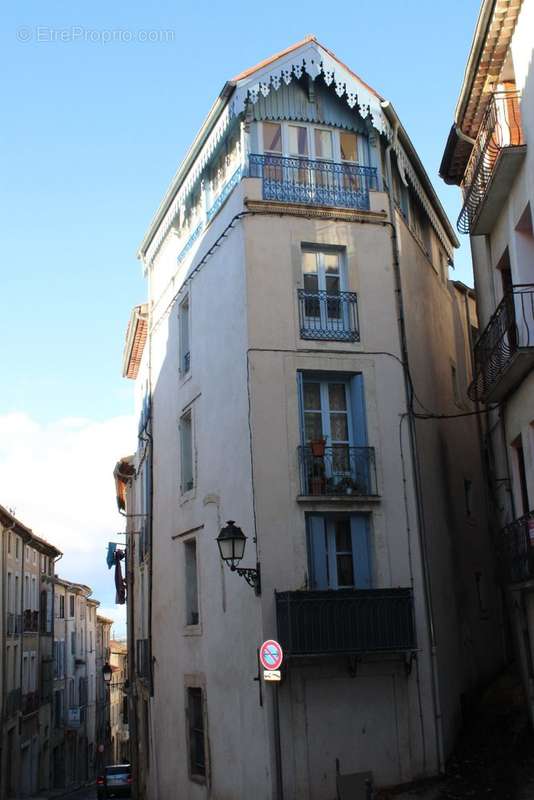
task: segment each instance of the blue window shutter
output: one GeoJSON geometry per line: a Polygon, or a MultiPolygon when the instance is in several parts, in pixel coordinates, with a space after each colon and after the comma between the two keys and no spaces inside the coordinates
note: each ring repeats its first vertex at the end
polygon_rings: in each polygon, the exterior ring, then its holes
{"type": "Polygon", "coordinates": [[[359,514],[355,515],[351,515],[351,526],[353,557],[354,563],[355,581],[357,589],[365,589],[372,588],[371,561],[370,555],[369,532],[369,520],[367,515],[359,514]]]}
{"type": "Polygon", "coordinates": [[[350,381],[350,392],[351,398],[354,446],[367,446],[367,428],[364,391],[363,374],[359,373],[352,377],[350,381]]]}
{"type": "Polygon", "coordinates": [[[319,515],[309,515],[307,519],[310,578],[311,589],[321,590],[328,589],[327,545],[326,542],[325,519],[319,515]]]}
{"type": "Polygon", "coordinates": [[[304,411],[303,386],[303,373],[299,371],[297,373],[297,388],[298,402],[299,414],[300,436],[300,440],[302,445],[306,444],[305,443],[304,411]]]}

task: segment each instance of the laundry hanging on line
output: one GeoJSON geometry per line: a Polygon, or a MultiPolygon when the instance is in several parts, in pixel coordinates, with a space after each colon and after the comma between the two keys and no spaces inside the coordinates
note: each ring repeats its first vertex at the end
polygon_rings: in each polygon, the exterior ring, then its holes
{"type": "MultiPolygon", "coordinates": [[[[126,601],[126,582],[122,575],[121,560],[126,558],[126,551],[115,550],[115,577],[116,599],[116,603],[123,605],[126,601]]],[[[126,570],[126,562],[125,564],[125,572],[126,570]]]]}

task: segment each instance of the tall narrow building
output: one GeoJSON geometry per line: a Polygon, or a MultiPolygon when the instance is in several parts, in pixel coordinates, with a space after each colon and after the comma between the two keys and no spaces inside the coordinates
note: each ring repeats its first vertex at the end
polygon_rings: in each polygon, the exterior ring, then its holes
{"type": "Polygon", "coordinates": [[[440,169],[445,182],[462,186],[463,205],[458,221],[459,232],[470,236],[480,326],[475,346],[475,372],[468,394],[484,413],[484,437],[489,493],[493,500],[491,521],[501,569],[500,576],[508,603],[514,649],[520,663],[531,719],[534,723],[534,595],[531,588],[534,577],[534,155],[534,0],[483,0],[454,117],[440,169]]]}
{"type": "Polygon", "coordinates": [[[118,505],[128,516],[131,707],[129,718],[136,783],[146,798],[184,797],[332,800],[340,776],[362,773],[379,786],[399,784],[442,769],[461,720],[462,697],[492,677],[502,664],[502,621],[485,506],[476,423],[465,391],[472,378],[470,336],[477,324],[472,290],[447,278],[457,240],[410,139],[392,106],[312,36],[226,82],[157,210],[138,252],[148,283],[148,302],[133,309],[126,337],[124,376],[135,380],[139,429],[138,452],[116,464],[118,505]],[[284,651],[280,684],[265,681],[257,650],[268,639],[278,640],[284,651]]]}

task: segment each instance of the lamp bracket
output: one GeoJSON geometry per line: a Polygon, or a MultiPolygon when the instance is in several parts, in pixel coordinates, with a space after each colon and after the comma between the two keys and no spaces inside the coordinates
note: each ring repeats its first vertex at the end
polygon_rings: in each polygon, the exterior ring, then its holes
{"type": "Polygon", "coordinates": [[[252,587],[255,591],[255,594],[259,596],[261,593],[261,580],[260,565],[258,561],[255,569],[251,568],[231,567],[232,571],[235,571],[240,577],[244,578],[248,585],[252,587]]]}

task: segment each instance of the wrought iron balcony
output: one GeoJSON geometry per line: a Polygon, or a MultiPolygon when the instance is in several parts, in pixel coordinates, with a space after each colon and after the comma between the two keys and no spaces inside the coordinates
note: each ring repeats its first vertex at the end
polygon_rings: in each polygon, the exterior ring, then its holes
{"type": "Polygon", "coordinates": [[[501,565],[505,581],[509,583],[520,583],[534,579],[534,510],[517,519],[502,529],[499,540],[499,547],[501,558],[501,565]]]}
{"type": "Polygon", "coordinates": [[[328,655],[360,655],[379,652],[404,652],[414,650],[416,646],[412,591],[408,588],[383,589],[322,591],[297,591],[276,593],[277,630],[279,639],[287,658],[328,655]]]}
{"type": "Polygon", "coordinates": [[[29,609],[25,609],[23,617],[23,624],[25,632],[38,632],[39,628],[39,612],[29,609]]]}
{"type": "Polygon", "coordinates": [[[534,284],[515,285],[511,291],[505,295],[476,344],[474,350],[474,378],[468,390],[469,398],[485,402],[500,402],[534,366],[534,284]]]}
{"type": "Polygon", "coordinates": [[[377,188],[377,168],[362,165],[296,157],[250,154],[249,159],[249,171],[250,177],[262,178],[263,199],[302,204],[369,210],[369,191],[377,188]]]}
{"type": "Polygon", "coordinates": [[[21,709],[22,695],[20,688],[10,690],[11,691],[7,692],[6,703],[6,712],[7,718],[14,716],[21,709]]]}
{"type": "Polygon", "coordinates": [[[149,643],[149,639],[136,639],[136,670],[139,677],[150,681],[150,666],[149,643]]]}
{"type": "Polygon", "coordinates": [[[345,445],[331,445],[318,449],[312,444],[298,447],[300,475],[301,496],[323,496],[368,497],[377,496],[377,489],[375,451],[373,447],[357,447],[345,445]]]}
{"type": "Polygon", "coordinates": [[[348,341],[360,341],[358,318],[357,299],[356,293],[348,292],[329,293],[325,291],[311,291],[303,289],[298,289],[300,335],[302,339],[348,341]]]}
{"type": "Polygon", "coordinates": [[[519,108],[520,93],[515,90],[494,93],[485,112],[478,135],[469,159],[462,184],[464,195],[464,204],[457,223],[458,230],[462,233],[470,233],[474,235],[489,233],[492,225],[524,156],[524,139],[519,108]],[[499,180],[492,180],[497,174],[499,170],[499,180]]]}
{"type": "Polygon", "coordinates": [[[39,709],[40,703],[40,699],[39,692],[33,691],[22,695],[22,714],[27,715],[31,714],[35,712],[39,709]]]}

